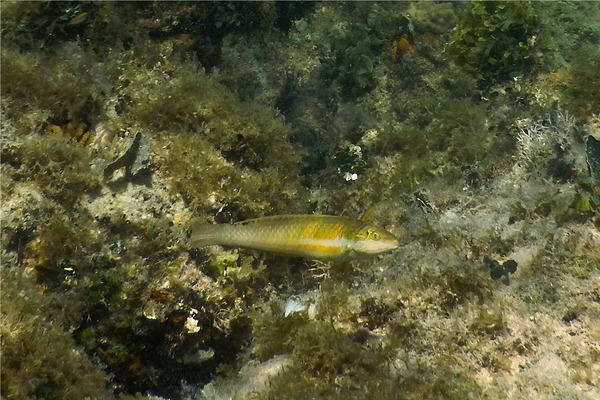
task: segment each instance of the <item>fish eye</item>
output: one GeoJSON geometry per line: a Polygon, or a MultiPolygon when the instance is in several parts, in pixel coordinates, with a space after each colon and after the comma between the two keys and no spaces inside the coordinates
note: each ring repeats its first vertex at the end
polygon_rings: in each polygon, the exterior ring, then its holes
{"type": "Polygon", "coordinates": [[[379,241],[381,237],[379,233],[371,229],[368,232],[368,238],[370,238],[377,241],[378,239],[379,241]]]}

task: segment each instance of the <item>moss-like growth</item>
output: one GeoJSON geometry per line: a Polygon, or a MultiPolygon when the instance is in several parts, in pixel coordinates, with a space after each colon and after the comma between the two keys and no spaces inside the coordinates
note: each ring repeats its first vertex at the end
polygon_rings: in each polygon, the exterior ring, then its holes
{"type": "Polygon", "coordinates": [[[92,167],[93,157],[89,149],[82,146],[65,136],[52,134],[40,135],[32,135],[26,139],[19,145],[13,143],[3,146],[2,153],[3,162],[10,164],[14,169],[13,175],[15,180],[28,183],[36,187],[45,195],[62,203],[66,206],[73,205],[83,194],[90,194],[99,187],[100,175],[98,169],[92,167]]]}
{"type": "Polygon", "coordinates": [[[600,83],[600,52],[596,46],[590,45],[586,45],[581,48],[579,53],[577,53],[568,70],[569,75],[565,82],[561,83],[565,107],[575,115],[579,117],[586,117],[600,110],[600,97],[595,89],[600,83]]]}
{"type": "MultiPolygon", "coordinates": [[[[322,288],[322,298],[317,307],[316,318],[297,315],[284,317],[281,309],[272,309],[271,322],[262,321],[267,314],[263,314],[258,320],[260,328],[255,335],[259,341],[253,349],[261,359],[267,359],[282,351],[291,353],[290,364],[270,380],[270,388],[268,392],[258,394],[258,398],[295,398],[316,397],[338,398],[359,397],[367,393],[371,396],[384,399],[443,398],[463,398],[469,394],[481,392],[481,388],[469,377],[467,372],[455,367],[449,369],[444,358],[430,364],[425,353],[412,354],[401,361],[393,361],[409,347],[414,351],[422,345],[425,350],[433,339],[440,347],[455,348],[446,335],[428,340],[417,320],[413,327],[401,326],[401,315],[411,310],[405,309],[405,299],[397,299],[390,305],[390,299],[369,297],[360,303],[357,310],[353,291],[342,285],[325,282],[322,288]],[[382,335],[380,329],[390,325],[394,326],[387,335],[382,335]],[[365,327],[357,327],[357,322],[365,323],[365,327]]],[[[473,331],[485,338],[503,331],[502,314],[481,310],[472,320],[473,331]]]]}
{"type": "Polygon", "coordinates": [[[2,316],[0,326],[2,341],[2,368],[1,377],[3,395],[14,399],[79,399],[86,398],[111,399],[111,393],[108,389],[109,377],[98,363],[90,360],[74,342],[69,331],[69,327],[40,291],[32,278],[14,265],[10,266],[3,265],[1,290],[2,316]]]}
{"type": "Polygon", "coordinates": [[[28,134],[36,130],[40,131],[43,124],[49,121],[62,127],[71,121],[83,121],[91,128],[97,121],[94,117],[94,113],[98,112],[103,93],[110,88],[103,86],[102,76],[85,73],[95,68],[93,64],[94,58],[73,43],[66,43],[56,50],[57,56],[51,57],[45,55],[25,53],[20,52],[9,44],[2,46],[2,72],[1,81],[3,94],[7,96],[6,103],[10,105],[11,115],[16,115],[15,124],[19,133],[28,134]]]}
{"type": "Polygon", "coordinates": [[[123,82],[121,95],[128,100],[125,105],[128,116],[150,132],[155,144],[157,165],[169,180],[173,193],[180,194],[193,210],[202,212],[224,210],[228,212],[227,220],[235,215],[237,219],[273,213],[285,209],[289,212],[304,194],[297,179],[300,170],[302,150],[290,144],[291,130],[269,110],[252,104],[239,102],[220,85],[200,71],[191,63],[178,64],[175,72],[167,60],[165,67],[146,70],[141,73],[135,69],[127,69],[125,73],[115,78],[123,82]]]}
{"type": "Polygon", "coordinates": [[[452,35],[448,47],[448,52],[459,64],[484,83],[503,81],[515,76],[529,71],[548,55],[549,49],[548,44],[539,29],[539,19],[536,12],[536,6],[530,2],[472,2],[463,14],[458,26],[452,35]]]}

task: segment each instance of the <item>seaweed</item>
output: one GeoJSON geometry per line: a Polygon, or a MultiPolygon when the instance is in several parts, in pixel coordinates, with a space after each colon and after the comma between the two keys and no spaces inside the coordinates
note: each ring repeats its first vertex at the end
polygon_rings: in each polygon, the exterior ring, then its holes
{"type": "Polygon", "coordinates": [[[518,74],[526,73],[543,63],[545,59],[552,53],[553,47],[549,42],[544,32],[540,30],[540,22],[536,10],[536,6],[530,2],[472,2],[462,14],[457,28],[452,34],[447,49],[452,58],[484,84],[487,85],[513,78],[518,74]]]}

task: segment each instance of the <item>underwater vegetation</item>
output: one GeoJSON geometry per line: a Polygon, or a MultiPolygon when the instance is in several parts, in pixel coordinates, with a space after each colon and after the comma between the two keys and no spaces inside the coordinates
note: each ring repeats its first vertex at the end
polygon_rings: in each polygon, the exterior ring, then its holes
{"type": "Polygon", "coordinates": [[[599,398],[600,381],[600,292],[600,202],[598,193],[600,124],[597,69],[600,9],[594,2],[322,2],[158,2],[154,3],[2,2],[0,192],[2,208],[1,239],[1,390],[6,399],[227,399],[381,398],[406,399],[599,398]],[[228,247],[191,248],[195,222],[218,226],[275,215],[316,213],[369,221],[394,235],[393,251],[363,260],[325,263],[228,247]]]}
{"type": "Polygon", "coordinates": [[[543,65],[552,54],[554,49],[545,32],[540,29],[541,25],[537,10],[540,6],[528,1],[518,2],[507,2],[491,1],[489,2],[472,2],[467,5],[455,30],[450,36],[447,48],[449,55],[460,65],[480,81],[488,84],[509,79],[532,70],[543,65]]]}

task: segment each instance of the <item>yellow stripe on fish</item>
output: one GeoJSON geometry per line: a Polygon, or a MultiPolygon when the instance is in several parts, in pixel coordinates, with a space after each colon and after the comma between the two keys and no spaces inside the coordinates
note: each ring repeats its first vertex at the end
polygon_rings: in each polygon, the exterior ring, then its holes
{"type": "Polygon", "coordinates": [[[246,248],[293,256],[322,260],[349,259],[361,254],[379,254],[391,251],[398,247],[398,240],[382,227],[372,223],[345,217],[322,215],[281,215],[248,220],[233,224],[219,224],[211,225],[199,220],[192,221],[191,247],[202,247],[216,245],[221,245],[246,248]]]}

